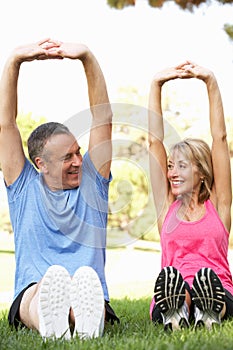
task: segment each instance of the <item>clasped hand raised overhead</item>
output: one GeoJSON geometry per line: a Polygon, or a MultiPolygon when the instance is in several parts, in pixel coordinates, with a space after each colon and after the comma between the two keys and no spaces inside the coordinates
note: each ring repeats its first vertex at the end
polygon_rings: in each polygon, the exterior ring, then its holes
{"type": "Polygon", "coordinates": [[[40,60],[53,59],[61,59],[65,58],[74,59],[81,59],[85,57],[89,50],[85,45],[77,43],[65,43],[61,41],[55,40],[47,38],[34,43],[18,47],[14,50],[13,55],[20,63],[26,61],[40,60]]]}
{"type": "Polygon", "coordinates": [[[190,61],[186,61],[174,67],[167,68],[157,73],[154,77],[154,81],[155,81],[161,86],[167,81],[177,79],[183,79],[196,78],[202,80],[207,83],[208,79],[208,78],[213,77],[213,73],[208,69],[207,69],[195,63],[190,61]]]}

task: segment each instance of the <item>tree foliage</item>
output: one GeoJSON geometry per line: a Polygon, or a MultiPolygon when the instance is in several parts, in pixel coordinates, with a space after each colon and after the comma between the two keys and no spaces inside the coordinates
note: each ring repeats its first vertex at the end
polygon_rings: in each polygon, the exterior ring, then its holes
{"type": "Polygon", "coordinates": [[[109,6],[116,9],[123,9],[125,7],[130,6],[134,6],[136,2],[136,0],[109,0],[107,1],[109,6]]]}
{"type": "Polygon", "coordinates": [[[224,25],[224,29],[227,34],[232,41],[233,39],[233,25],[227,23],[224,25]]]}
{"type": "MultiPolygon", "coordinates": [[[[179,8],[183,10],[187,10],[191,12],[193,12],[195,8],[198,8],[201,4],[205,4],[209,5],[214,1],[212,0],[147,0],[149,5],[154,8],[158,8],[161,9],[164,5],[166,3],[170,2],[174,2],[179,8]]],[[[107,4],[112,8],[114,8],[118,10],[121,10],[129,6],[135,6],[137,0],[107,0],[107,4]]],[[[224,29],[230,40],[233,40],[233,25],[229,24],[225,24],[223,29],[224,29]]],[[[221,5],[228,4],[232,4],[233,0],[214,0],[221,5]]]]}
{"type": "Polygon", "coordinates": [[[115,246],[126,245],[136,239],[147,239],[149,235],[151,239],[155,239],[155,231],[154,227],[155,217],[155,212],[150,187],[148,165],[149,161],[148,156],[147,144],[146,140],[147,136],[145,132],[135,133],[135,127],[122,124],[121,131],[114,130],[114,134],[118,133],[118,138],[122,137],[122,141],[114,144],[114,154],[112,166],[113,180],[110,186],[109,199],[108,242],[108,246],[115,246]],[[134,140],[124,140],[124,136],[133,136],[134,140]]]}
{"type": "Polygon", "coordinates": [[[19,128],[22,140],[24,151],[27,157],[28,157],[27,142],[27,140],[32,131],[38,126],[46,122],[46,118],[44,117],[35,118],[35,120],[32,116],[32,113],[27,113],[29,114],[19,114],[17,118],[17,124],[19,128]]]}
{"type": "MultiPolygon", "coordinates": [[[[148,4],[152,7],[157,8],[162,8],[165,3],[173,1],[178,6],[182,9],[192,11],[196,8],[201,4],[203,3],[210,4],[212,0],[160,0],[148,0],[148,4]]],[[[118,9],[122,9],[128,6],[135,6],[137,0],[107,0],[108,5],[113,8],[118,9]]],[[[233,0],[215,0],[220,4],[229,4],[233,3],[233,0]]]]}

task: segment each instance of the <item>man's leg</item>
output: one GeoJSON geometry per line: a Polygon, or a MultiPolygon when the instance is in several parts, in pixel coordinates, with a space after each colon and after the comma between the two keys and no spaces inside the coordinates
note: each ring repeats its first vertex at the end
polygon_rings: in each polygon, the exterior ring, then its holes
{"type": "Polygon", "coordinates": [[[20,321],[27,327],[31,329],[35,329],[39,330],[39,324],[38,307],[39,287],[40,283],[37,283],[32,286],[25,291],[21,301],[19,311],[20,321]]]}
{"type": "Polygon", "coordinates": [[[24,323],[28,328],[37,329],[43,337],[51,337],[60,338],[64,336],[65,340],[71,337],[69,324],[70,302],[70,289],[71,279],[69,274],[65,268],[57,265],[52,265],[47,271],[41,282],[27,289],[21,301],[19,313],[20,317],[20,321],[24,323]]]}

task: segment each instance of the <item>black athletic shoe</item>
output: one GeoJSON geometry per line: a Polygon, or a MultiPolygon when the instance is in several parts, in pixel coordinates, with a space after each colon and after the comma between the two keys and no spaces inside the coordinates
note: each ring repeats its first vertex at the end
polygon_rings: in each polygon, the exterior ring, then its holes
{"type": "Polygon", "coordinates": [[[186,303],[185,302],[186,293],[185,290],[185,284],[182,277],[180,273],[176,268],[170,266],[164,268],[160,273],[156,281],[154,289],[155,295],[155,300],[156,304],[159,308],[162,316],[165,329],[169,329],[173,330],[180,329],[184,327],[189,327],[189,323],[188,319],[189,315],[186,303]]]}
{"type": "Polygon", "coordinates": [[[209,268],[201,268],[196,274],[194,278],[192,290],[192,299],[195,305],[194,315],[195,317],[195,327],[203,325],[207,327],[205,328],[211,329],[213,323],[221,324],[221,313],[225,304],[225,294],[224,289],[220,280],[213,270],[209,268]]]}

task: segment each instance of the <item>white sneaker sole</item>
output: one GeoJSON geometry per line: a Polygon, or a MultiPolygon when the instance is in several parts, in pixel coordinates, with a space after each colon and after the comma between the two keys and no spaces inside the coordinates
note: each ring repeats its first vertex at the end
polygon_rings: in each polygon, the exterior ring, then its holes
{"type": "Polygon", "coordinates": [[[72,279],[71,284],[71,291],[70,295],[71,303],[75,319],[75,326],[73,335],[75,338],[76,334],[80,339],[94,338],[102,336],[104,328],[105,313],[104,298],[102,286],[98,276],[96,272],[92,268],[87,266],[83,266],[76,271],[72,279]]]}
{"type": "Polygon", "coordinates": [[[70,292],[71,280],[70,276],[68,272],[64,267],[58,265],[54,265],[49,267],[47,271],[42,280],[40,288],[39,297],[39,305],[38,309],[39,315],[39,331],[42,337],[48,338],[49,337],[53,337],[57,339],[63,337],[68,340],[71,338],[69,323],[70,301],[70,292]]]}

